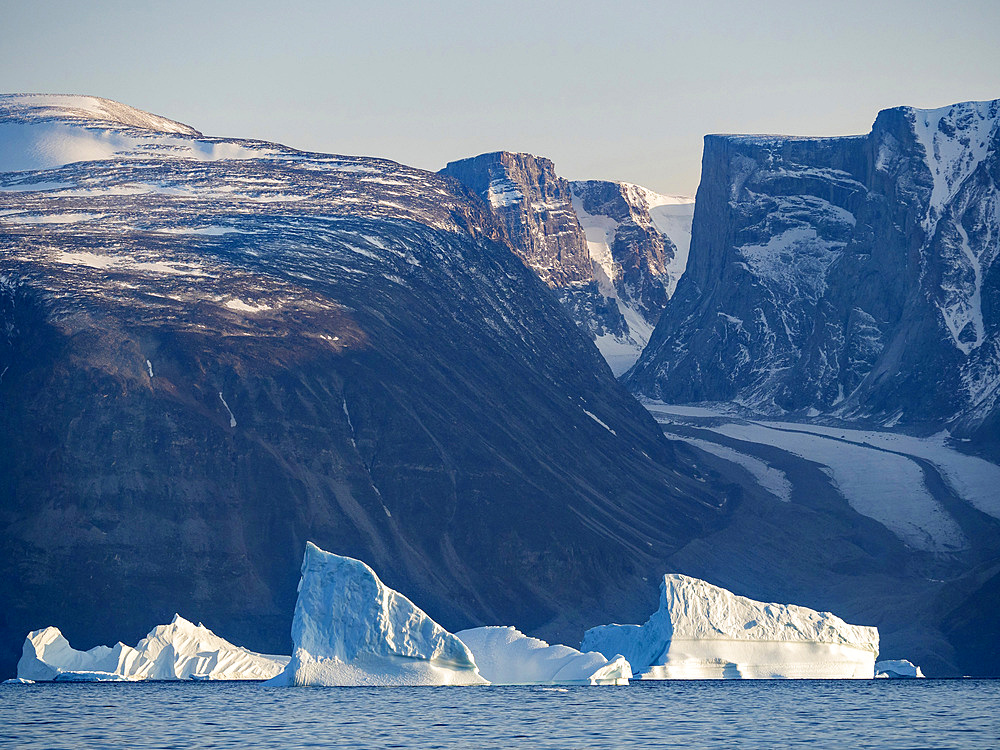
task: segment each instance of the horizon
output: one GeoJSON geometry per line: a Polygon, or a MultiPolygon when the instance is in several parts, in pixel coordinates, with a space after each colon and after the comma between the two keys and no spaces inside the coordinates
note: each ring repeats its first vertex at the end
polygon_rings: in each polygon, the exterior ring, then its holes
{"type": "Polygon", "coordinates": [[[650,7],[628,2],[609,12],[596,2],[514,3],[497,9],[444,1],[406,7],[384,2],[359,7],[308,2],[275,16],[265,4],[223,2],[207,8],[187,0],[153,11],[110,0],[79,6],[59,0],[12,7],[0,36],[0,59],[10,91],[96,95],[183,122],[213,136],[271,141],[308,151],[378,157],[433,171],[473,155],[505,150],[545,156],[555,162],[558,174],[570,180],[602,179],[635,183],[664,194],[693,195],[699,182],[703,137],[707,134],[781,134],[822,137],[866,134],[879,111],[899,106],[927,109],[1000,97],[1000,57],[991,31],[1000,25],[1000,5],[979,0],[958,4],[942,16],[932,2],[868,4],[855,0],[831,8],[817,2],[773,2],[752,10],[725,0],[698,7],[650,7]]]}

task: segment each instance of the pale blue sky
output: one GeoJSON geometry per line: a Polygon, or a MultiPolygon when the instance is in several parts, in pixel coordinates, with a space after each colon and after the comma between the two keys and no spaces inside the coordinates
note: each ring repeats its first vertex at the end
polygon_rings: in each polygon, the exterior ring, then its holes
{"type": "Polygon", "coordinates": [[[902,104],[931,108],[962,100],[1000,98],[1000,0],[882,2],[847,0],[742,3],[717,0],[648,3],[624,2],[300,2],[285,10],[273,2],[1,1],[0,89],[10,92],[86,93],[111,98],[182,121],[212,135],[262,138],[309,150],[380,156],[434,170],[451,160],[497,149],[526,151],[554,158],[559,172],[570,179],[599,178],[627,180],[667,193],[694,193],[699,178],[702,135],[711,132],[777,132],[808,135],[867,132],[878,110],[902,104]]]}

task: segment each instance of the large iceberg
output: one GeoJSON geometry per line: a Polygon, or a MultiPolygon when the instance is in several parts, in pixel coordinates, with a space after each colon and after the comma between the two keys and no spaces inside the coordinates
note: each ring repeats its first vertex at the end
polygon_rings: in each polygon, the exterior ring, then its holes
{"type": "Polygon", "coordinates": [[[446,631],[403,595],[385,586],[370,567],[358,560],[326,552],[307,542],[292,627],[294,653],[284,672],[269,683],[275,685],[459,685],[488,684],[480,674],[472,654],[460,639],[446,631]]]}
{"type": "Polygon", "coordinates": [[[482,676],[494,685],[552,684],[611,685],[627,684],[632,675],[631,667],[624,657],[617,655],[610,659],[597,652],[584,653],[564,645],[550,645],[546,642],[523,634],[513,627],[501,626],[489,626],[464,630],[455,634],[471,651],[482,676]]]}
{"type": "Polygon", "coordinates": [[[86,651],[74,650],[58,628],[50,627],[28,633],[18,665],[18,677],[38,681],[68,681],[167,680],[200,679],[223,680],[265,680],[280,674],[289,657],[259,654],[231,644],[200,624],[196,625],[176,614],[170,624],[157,626],[133,648],[120,642],[113,647],[98,646],[86,651]]]}
{"type": "Polygon", "coordinates": [[[581,648],[609,655],[624,655],[640,679],[801,678],[833,679],[844,678],[873,678],[879,639],[877,628],[849,624],[830,613],[822,613],[801,606],[764,603],[742,597],[701,580],[682,575],[664,575],[659,608],[644,625],[606,625],[587,630],[581,648]]]}

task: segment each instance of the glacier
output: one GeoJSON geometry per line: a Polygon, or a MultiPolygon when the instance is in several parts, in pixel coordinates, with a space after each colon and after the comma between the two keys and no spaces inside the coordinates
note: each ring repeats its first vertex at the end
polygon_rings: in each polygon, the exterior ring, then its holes
{"type": "Polygon", "coordinates": [[[678,574],[667,574],[661,583],[660,607],[644,625],[606,625],[587,630],[580,649],[625,656],[639,679],[811,678],[816,679],[873,678],[879,639],[877,627],[850,625],[834,615],[794,605],[764,603],[745,598],[698,579],[678,574]]]}
{"type": "Polygon", "coordinates": [[[597,652],[583,653],[566,645],[550,645],[543,640],[524,635],[512,626],[486,626],[459,631],[455,634],[471,651],[482,676],[494,685],[530,685],[547,684],[570,685],[626,685],[632,676],[631,666],[623,656],[616,655],[609,659],[597,652]]]}
{"type": "Polygon", "coordinates": [[[299,590],[292,623],[293,654],[284,671],[267,684],[276,685],[369,686],[466,685],[486,684],[468,647],[458,638],[445,630],[403,595],[385,586],[371,568],[361,561],[327,552],[308,541],[304,555],[299,590]]]}
{"type": "Polygon", "coordinates": [[[120,681],[206,679],[215,680],[265,680],[279,674],[288,661],[288,657],[259,654],[230,643],[200,624],[196,625],[176,614],[170,624],[156,627],[133,648],[120,642],[113,647],[97,646],[87,651],[73,649],[57,627],[50,627],[30,632],[25,640],[17,671],[18,678],[35,681],[120,681]]]}

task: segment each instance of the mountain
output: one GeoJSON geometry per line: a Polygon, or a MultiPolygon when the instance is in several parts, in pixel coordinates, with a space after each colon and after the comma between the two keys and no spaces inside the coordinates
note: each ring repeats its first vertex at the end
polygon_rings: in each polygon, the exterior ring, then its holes
{"type": "Polygon", "coordinates": [[[751,135],[707,135],[687,267],[638,362],[622,381],[647,401],[668,435],[732,462],[780,503],[770,509],[745,502],[725,526],[671,557],[675,569],[758,598],[794,602],[813,595],[812,605],[879,626],[886,658],[914,656],[937,674],[1000,674],[996,611],[1000,586],[1000,283],[1000,156],[1000,101],[964,103],[929,111],[903,107],[881,111],[868,135],[828,138],[751,135]]]}
{"type": "Polygon", "coordinates": [[[452,179],[378,159],[308,153],[260,141],[204,137],[191,127],[91,96],[0,96],[0,597],[0,668],[11,673],[26,632],[54,624],[74,643],[133,642],[154,622],[180,611],[257,652],[287,653],[298,569],[306,539],[377,567],[387,584],[413,598],[448,629],[503,622],[556,641],[572,642],[595,623],[643,615],[672,553],[722,522],[742,496],[726,463],[664,437],[653,419],[612,376],[596,349],[507,242],[511,232],[482,201],[452,179]]]}
{"type": "Polygon", "coordinates": [[[686,265],[693,203],[689,198],[660,195],[633,184],[598,180],[569,182],[558,175],[551,160],[523,153],[495,152],[449,163],[440,173],[457,179],[486,202],[497,219],[504,227],[516,253],[556,294],[573,319],[591,336],[617,377],[634,365],[686,265]]]}
{"type": "Polygon", "coordinates": [[[1000,101],[964,103],[929,111],[903,107],[880,112],[869,135],[834,138],[801,138],[778,136],[707,136],[688,267],[638,363],[626,380],[632,391],[669,402],[734,401],[758,413],[820,415],[878,426],[934,431],[947,426],[954,434],[996,444],[1000,435],[1000,241],[998,128],[1000,101]]]}

